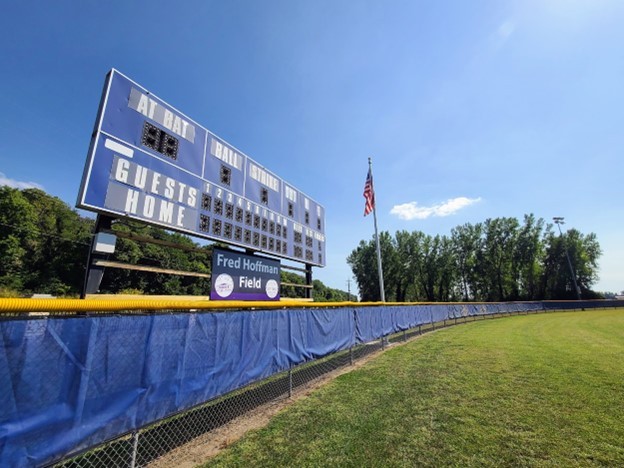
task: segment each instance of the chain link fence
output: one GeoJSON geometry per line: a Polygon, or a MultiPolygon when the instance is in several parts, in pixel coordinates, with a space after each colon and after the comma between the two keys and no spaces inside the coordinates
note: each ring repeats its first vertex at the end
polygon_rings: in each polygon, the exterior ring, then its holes
{"type": "MultiPolygon", "coordinates": [[[[184,446],[203,436],[209,435],[213,431],[269,403],[287,399],[317,380],[327,376],[335,371],[346,368],[374,353],[390,346],[406,342],[425,333],[449,326],[511,314],[511,313],[461,317],[425,324],[390,335],[369,343],[359,345],[323,358],[310,361],[293,367],[286,371],[218,398],[129,434],[114,439],[96,448],[80,454],[74,454],[64,461],[51,466],[59,468],[114,467],[139,467],[148,466],[175,449],[184,450],[184,446]]],[[[526,314],[530,312],[516,312],[526,314]]],[[[201,441],[205,443],[205,436],[201,441]]]]}
{"type": "MultiPolygon", "coordinates": [[[[383,341],[358,346],[325,358],[307,362],[270,378],[171,417],[131,434],[127,434],[110,441],[95,449],[77,455],[53,466],[60,468],[107,467],[138,467],[147,466],[160,457],[266,404],[291,397],[298,391],[318,379],[347,366],[388,345],[383,341]]],[[[404,340],[402,334],[396,340],[404,340]]]]}
{"type": "MultiPolygon", "coordinates": [[[[359,343],[350,348],[316,359],[312,359],[191,408],[142,427],[136,430],[112,438],[103,443],[83,441],[82,447],[91,447],[85,450],[65,454],[64,459],[47,466],[62,467],[140,467],[154,465],[168,466],[172,452],[184,455],[185,450],[197,444],[208,444],[218,431],[230,424],[238,424],[258,410],[276,403],[284,402],[323,379],[329,377],[336,371],[344,370],[369,356],[390,346],[406,342],[422,334],[442,328],[480,320],[486,320],[512,315],[542,313],[556,310],[542,307],[531,310],[509,307],[504,311],[500,310],[474,315],[462,312],[447,315],[443,320],[425,323],[363,343],[359,343]]],[[[56,375],[58,365],[53,354],[39,356],[37,366],[38,372],[45,372],[44,379],[60,379],[62,375],[56,375]]],[[[28,325],[28,333],[44,333],[46,318],[30,314],[16,320],[28,325]]],[[[19,356],[6,354],[9,360],[20,360],[19,356]]],[[[1,317],[6,320],[15,320],[10,313],[1,317]]],[[[124,349],[124,341],[114,343],[124,349]]],[[[81,320],[75,315],[73,320],[81,320]]],[[[32,406],[30,410],[40,410],[32,406]]]]}

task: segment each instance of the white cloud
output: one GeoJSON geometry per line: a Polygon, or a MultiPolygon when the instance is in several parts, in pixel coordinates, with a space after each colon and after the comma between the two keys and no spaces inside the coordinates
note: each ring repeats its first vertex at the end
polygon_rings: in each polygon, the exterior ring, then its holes
{"type": "Polygon", "coordinates": [[[42,189],[43,191],[44,187],[36,182],[29,182],[19,181],[12,179],[8,178],[4,173],[0,172],[0,186],[7,186],[20,189],[35,188],[42,189]]]}
{"type": "Polygon", "coordinates": [[[499,38],[500,38],[504,41],[505,41],[512,35],[516,28],[516,26],[514,22],[510,20],[507,20],[500,25],[497,31],[499,38]]]}
{"type": "Polygon", "coordinates": [[[507,42],[514,33],[516,29],[516,23],[512,20],[506,20],[498,26],[495,32],[492,36],[492,45],[493,51],[497,51],[503,48],[507,42]]]}
{"type": "Polygon", "coordinates": [[[395,215],[404,220],[421,219],[426,219],[432,216],[437,217],[443,217],[451,215],[466,207],[481,201],[481,198],[477,198],[457,197],[446,201],[443,203],[431,206],[419,206],[415,201],[394,206],[391,210],[390,213],[395,215]]]}

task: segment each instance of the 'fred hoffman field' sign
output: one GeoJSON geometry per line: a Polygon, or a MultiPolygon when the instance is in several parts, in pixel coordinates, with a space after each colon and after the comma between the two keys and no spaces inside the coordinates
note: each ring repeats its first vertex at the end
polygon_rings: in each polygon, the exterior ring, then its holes
{"type": "Polygon", "coordinates": [[[262,257],[247,255],[243,253],[215,248],[212,257],[212,285],[210,297],[213,300],[280,300],[280,262],[262,257]]]}

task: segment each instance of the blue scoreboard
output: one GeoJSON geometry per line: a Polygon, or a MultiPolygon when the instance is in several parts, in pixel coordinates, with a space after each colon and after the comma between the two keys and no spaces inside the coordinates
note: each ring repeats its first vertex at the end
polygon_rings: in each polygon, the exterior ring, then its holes
{"type": "Polygon", "coordinates": [[[103,95],[78,197],[77,207],[116,217],[127,217],[181,232],[316,266],[325,266],[325,235],[324,208],[305,194],[116,70],[111,70],[107,76],[103,95]]]}

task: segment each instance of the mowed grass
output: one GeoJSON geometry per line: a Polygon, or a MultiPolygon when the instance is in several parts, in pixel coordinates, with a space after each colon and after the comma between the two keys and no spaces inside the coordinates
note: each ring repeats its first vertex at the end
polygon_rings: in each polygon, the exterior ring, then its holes
{"type": "Polygon", "coordinates": [[[541,314],[480,321],[438,331],[404,345],[393,347],[358,370],[345,374],[274,417],[267,427],[251,433],[208,462],[206,466],[502,466],[624,466],[624,310],[615,310],[541,314]]]}

